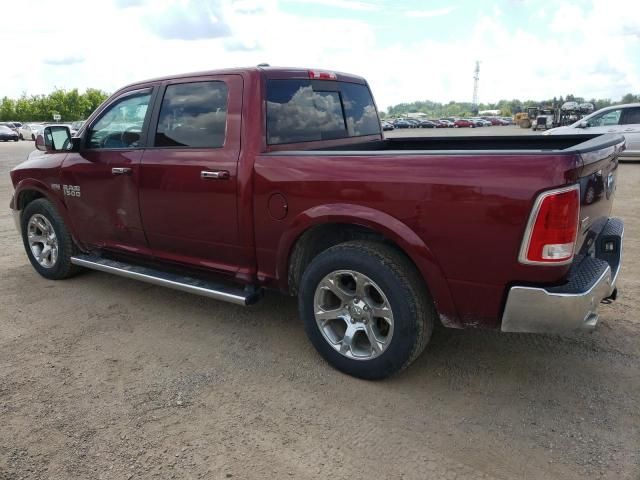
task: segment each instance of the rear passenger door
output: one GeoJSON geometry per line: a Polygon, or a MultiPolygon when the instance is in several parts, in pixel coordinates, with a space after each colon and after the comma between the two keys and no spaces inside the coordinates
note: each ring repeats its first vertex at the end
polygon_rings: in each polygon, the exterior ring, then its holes
{"type": "Polygon", "coordinates": [[[140,205],[143,227],[154,256],[160,259],[214,269],[221,272],[234,273],[243,254],[238,248],[237,182],[242,100],[242,77],[237,75],[220,75],[175,80],[165,83],[152,115],[148,148],[144,152],[141,164],[140,205]]]}
{"type": "Polygon", "coordinates": [[[626,151],[627,153],[640,156],[640,107],[630,107],[624,109],[621,120],[621,132],[624,136],[626,140],[626,151]]]}

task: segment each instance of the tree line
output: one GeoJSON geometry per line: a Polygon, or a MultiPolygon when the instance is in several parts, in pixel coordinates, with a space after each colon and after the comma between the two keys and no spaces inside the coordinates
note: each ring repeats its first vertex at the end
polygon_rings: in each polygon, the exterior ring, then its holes
{"type": "Polygon", "coordinates": [[[53,114],[59,114],[62,122],[67,122],[86,119],[108,96],[107,92],[97,89],[90,88],[81,94],[77,89],[67,90],[57,89],[47,95],[36,95],[28,96],[24,93],[19,99],[12,99],[5,96],[0,101],[0,121],[53,121],[53,114]]]}
{"type": "Polygon", "coordinates": [[[540,101],[530,100],[522,101],[517,99],[509,100],[501,100],[496,103],[481,103],[476,110],[471,102],[458,102],[440,103],[427,100],[408,103],[402,103],[389,107],[383,116],[394,117],[405,115],[411,112],[419,112],[424,113],[431,118],[456,117],[466,117],[474,115],[477,111],[490,110],[500,110],[503,116],[509,116],[523,111],[532,106],[560,106],[567,101],[574,101],[580,103],[588,102],[593,104],[596,110],[613,105],[640,102],[640,95],[630,94],[624,95],[618,102],[610,99],[588,99],[572,95],[540,101]]]}

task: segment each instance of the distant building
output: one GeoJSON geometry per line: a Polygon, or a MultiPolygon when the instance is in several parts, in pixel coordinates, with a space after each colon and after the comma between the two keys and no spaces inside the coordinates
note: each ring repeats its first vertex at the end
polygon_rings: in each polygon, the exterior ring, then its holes
{"type": "Polygon", "coordinates": [[[482,116],[498,116],[501,114],[501,110],[482,110],[484,111],[479,111],[478,114],[482,116]]]}
{"type": "Polygon", "coordinates": [[[423,118],[427,116],[428,115],[422,112],[410,112],[405,115],[409,118],[423,118]]]}

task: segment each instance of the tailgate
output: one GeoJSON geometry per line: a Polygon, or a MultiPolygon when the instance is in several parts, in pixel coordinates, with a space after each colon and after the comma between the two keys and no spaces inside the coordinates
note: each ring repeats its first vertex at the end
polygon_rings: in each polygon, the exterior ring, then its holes
{"type": "Polygon", "coordinates": [[[623,137],[616,135],[603,135],[576,146],[575,149],[582,161],[582,167],[579,174],[580,194],[581,198],[579,232],[577,240],[576,251],[585,255],[592,247],[596,236],[602,231],[611,212],[616,189],[618,166],[618,157],[624,149],[625,142],[623,137]]]}

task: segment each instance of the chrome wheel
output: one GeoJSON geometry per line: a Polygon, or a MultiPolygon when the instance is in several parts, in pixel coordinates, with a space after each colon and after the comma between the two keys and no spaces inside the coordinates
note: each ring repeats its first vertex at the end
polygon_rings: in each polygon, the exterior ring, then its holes
{"type": "Polygon", "coordinates": [[[46,268],[53,268],[57,262],[59,249],[57,236],[51,223],[43,214],[35,214],[30,217],[27,226],[27,238],[29,247],[33,256],[40,266],[46,268]]]}
{"type": "Polygon", "coordinates": [[[351,270],[339,270],[326,275],[316,287],[314,298],[314,314],[317,325],[326,341],[339,353],[349,358],[359,360],[370,360],[382,354],[391,342],[394,326],[393,313],[388,300],[381,288],[372,280],[364,274],[351,270]]]}

